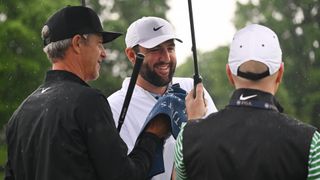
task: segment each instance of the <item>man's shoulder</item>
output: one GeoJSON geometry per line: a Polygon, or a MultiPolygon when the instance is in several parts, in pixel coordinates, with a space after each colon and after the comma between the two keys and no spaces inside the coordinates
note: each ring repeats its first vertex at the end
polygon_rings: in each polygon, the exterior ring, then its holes
{"type": "Polygon", "coordinates": [[[125,95],[129,84],[130,78],[126,77],[128,78],[125,78],[122,82],[122,87],[111,94],[107,97],[107,98],[110,104],[111,103],[116,102],[123,101],[125,95]]]}
{"type": "Polygon", "coordinates": [[[172,82],[175,83],[193,83],[193,79],[188,77],[173,77],[172,82]]]}
{"type": "Polygon", "coordinates": [[[108,100],[111,99],[109,100],[115,99],[115,100],[125,96],[126,93],[129,85],[130,80],[131,79],[127,77],[127,78],[124,79],[122,83],[122,87],[114,92],[110,95],[108,96],[108,100]]]}
{"type": "Polygon", "coordinates": [[[191,136],[193,137],[198,136],[201,134],[208,134],[212,133],[213,129],[220,127],[221,127],[221,124],[224,124],[226,115],[230,115],[230,111],[224,108],[219,111],[211,113],[206,117],[198,119],[190,120],[187,122],[184,128],[184,131],[187,136],[191,136]]]}
{"type": "Polygon", "coordinates": [[[111,106],[122,105],[124,100],[124,96],[125,97],[123,93],[122,94],[121,90],[117,90],[117,91],[113,93],[109,96],[107,97],[108,101],[111,106]]]}
{"type": "Polygon", "coordinates": [[[189,90],[193,89],[193,79],[191,78],[178,77],[174,77],[172,80],[172,84],[174,84],[178,83],[182,89],[186,90],[187,91],[191,91],[189,90]]]}
{"type": "Polygon", "coordinates": [[[106,100],[106,96],[99,90],[86,85],[81,84],[76,82],[68,81],[62,81],[57,84],[53,85],[55,86],[54,90],[58,92],[59,92],[60,96],[64,98],[65,99],[73,99],[76,101],[87,103],[90,101],[94,101],[99,100],[105,101],[106,100]]]}
{"type": "Polygon", "coordinates": [[[283,124],[284,124],[289,127],[296,127],[296,130],[301,131],[302,135],[303,134],[307,131],[309,131],[313,134],[317,129],[316,127],[302,121],[301,120],[294,117],[288,114],[284,113],[278,113],[277,116],[279,118],[273,118],[278,120],[276,121],[283,124]]]}

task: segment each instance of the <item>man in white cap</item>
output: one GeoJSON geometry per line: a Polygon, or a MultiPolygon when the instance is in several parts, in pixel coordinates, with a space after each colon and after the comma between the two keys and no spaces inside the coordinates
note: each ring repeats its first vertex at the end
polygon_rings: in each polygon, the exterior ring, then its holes
{"type": "MultiPolygon", "coordinates": [[[[145,56],[128,109],[126,118],[119,134],[128,146],[130,152],[134,146],[134,145],[144,123],[144,121],[154,105],[156,104],[158,98],[164,94],[172,84],[180,83],[179,84],[181,88],[188,92],[193,88],[193,80],[190,78],[173,78],[176,64],[175,41],[182,42],[175,34],[173,26],[165,20],[157,17],[144,17],[132,23],[127,30],[127,32],[125,40],[127,48],[125,50],[126,55],[132,64],[135,64],[135,60],[137,52],[144,54],[145,56]]],[[[151,179],[155,180],[170,180],[173,169],[174,153],[174,146],[175,140],[172,136],[166,140],[163,153],[165,172],[158,174],[151,179]]],[[[116,125],[118,125],[119,114],[120,114],[127,90],[130,78],[126,78],[123,83],[121,89],[110,96],[108,98],[116,125]]],[[[208,110],[208,114],[216,111],[216,108],[210,96],[207,91],[204,92],[208,110]]]]}
{"type": "MultiPolygon", "coordinates": [[[[228,63],[226,67],[227,75],[231,84],[236,87],[228,106],[217,113],[213,113],[206,118],[189,122],[183,127],[177,139],[175,158],[177,174],[178,179],[204,179],[229,180],[234,179],[247,180],[294,179],[298,180],[307,179],[320,179],[320,135],[315,127],[303,123],[282,113],[283,110],[276,100],[274,96],[282,79],[284,68],[282,60],[282,53],[277,36],[271,29],[261,25],[253,24],[242,29],[235,34],[230,49],[228,63]]],[[[193,110],[187,107],[187,112],[193,110]]]]}

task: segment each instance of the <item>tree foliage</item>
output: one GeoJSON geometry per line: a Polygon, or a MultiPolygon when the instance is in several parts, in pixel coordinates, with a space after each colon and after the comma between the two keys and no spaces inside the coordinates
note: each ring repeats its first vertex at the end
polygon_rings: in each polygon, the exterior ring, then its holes
{"type": "MultiPolygon", "coordinates": [[[[225,71],[225,66],[227,62],[228,51],[228,47],[219,47],[213,51],[204,53],[198,52],[198,60],[199,72],[203,79],[204,86],[209,93],[213,99],[218,109],[222,108],[226,105],[233,90],[232,86],[228,82],[228,80],[225,71]]],[[[188,58],[186,62],[178,67],[176,74],[177,76],[181,76],[192,77],[194,63],[192,58],[188,58]]]]}

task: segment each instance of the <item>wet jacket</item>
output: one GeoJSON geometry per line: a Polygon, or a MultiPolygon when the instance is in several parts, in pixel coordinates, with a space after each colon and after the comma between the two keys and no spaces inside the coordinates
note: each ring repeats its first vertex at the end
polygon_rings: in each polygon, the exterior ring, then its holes
{"type": "Polygon", "coordinates": [[[273,179],[291,180],[295,179],[297,180],[306,179],[308,175],[308,158],[312,137],[315,132],[315,128],[305,124],[284,114],[279,112],[281,109],[275,99],[271,94],[256,90],[248,89],[240,89],[235,91],[228,106],[224,109],[207,117],[199,122],[192,122],[187,124],[184,129],[183,136],[183,160],[187,173],[188,179],[201,179],[232,180],[236,179],[241,180],[269,180],[273,179]]]}
{"type": "Polygon", "coordinates": [[[78,77],[70,72],[62,71],[48,71],[45,82],[26,99],[14,113],[7,125],[6,136],[8,147],[8,160],[6,168],[5,180],[95,180],[132,179],[142,180],[146,176],[151,164],[151,160],[155,152],[155,147],[162,141],[154,135],[146,132],[137,142],[136,147],[127,157],[127,148],[117,132],[109,105],[105,96],[97,90],[92,88],[78,77]]]}

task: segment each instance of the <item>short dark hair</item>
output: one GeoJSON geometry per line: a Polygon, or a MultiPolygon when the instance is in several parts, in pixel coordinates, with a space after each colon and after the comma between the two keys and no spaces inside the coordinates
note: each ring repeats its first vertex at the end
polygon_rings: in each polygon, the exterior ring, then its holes
{"type": "Polygon", "coordinates": [[[139,45],[134,45],[136,46],[132,47],[133,50],[136,54],[140,52],[139,46],[140,47],[139,45]]]}

